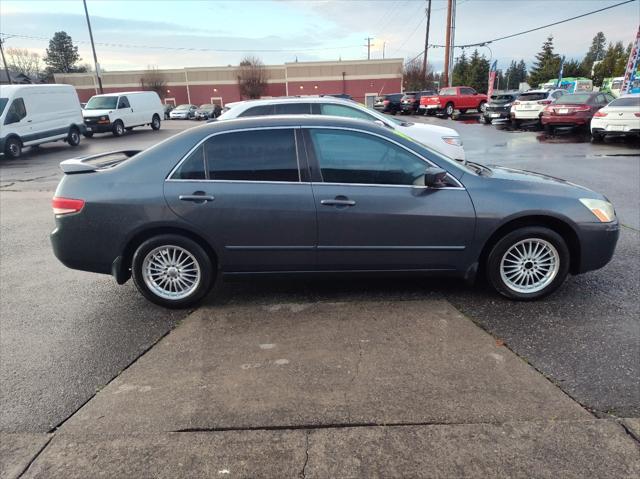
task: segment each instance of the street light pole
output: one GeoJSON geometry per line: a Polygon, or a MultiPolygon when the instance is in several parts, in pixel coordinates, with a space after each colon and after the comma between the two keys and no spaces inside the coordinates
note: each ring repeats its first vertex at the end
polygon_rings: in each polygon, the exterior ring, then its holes
{"type": "Polygon", "coordinates": [[[6,60],[2,46],[3,41],[4,40],[0,39],[0,52],[2,59],[7,78],[9,84],[12,84],[12,82],[8,68],[6,60]]]}
{"type": "Polygon", "coordinates": [[[94,60],[94,64],[100,92],[100,94],[104,93],[103,88],[101,77],[100,68],[97,58],[91,26],[87,7],[86,0],[83,0],[84,7],[90,38],[94,60]]]}

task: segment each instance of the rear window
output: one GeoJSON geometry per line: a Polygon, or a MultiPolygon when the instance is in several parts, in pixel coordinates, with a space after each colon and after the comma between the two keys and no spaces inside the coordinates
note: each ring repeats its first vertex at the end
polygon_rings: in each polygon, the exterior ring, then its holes
{"type": "Polygon", "coordinates": [[[406,93],[408,94],[404,94],[402,98],[403,100],[408,99],[412,99],[416,97],[416,93],[406,93]]]}
{"type": "Polygon", "coordinates": [[[518,98],[518,100],[523,101],[535,101],[547,99],[548,94],[545,92],[538,92],[534,93],[525,93],[521,94],[518,98]]]}
{"type": "Polygon", "coordinates": [[[589,102],[591,98],[591,94],[568,94],[563,96],[555,102],[557,103],[566,104],[585,104],[589,102]]]}
{"type": "Polygon", "coordinates": [[[492,95],[491,98],[492,101],[500,102],[511,101],[515,99],[514,95],[501,94],[499,95],[492,95]]]}
{"type": "Polygon", "coordinates": [[[274,105],[261,105],[259,106],[252,107],[237,115],[241,117],[262,116],[274,114],[274,105]]]}
{"type": "Polygon", "coordinates": [[[403,96],[403,94],[394,94],[390,95],[387,95],[382,98],[391,101],[396,101],[400,100],[403,96]]]}
{"type": "Polygon", "coordinates": [[[443,88],[445,89],[441,89],[439,93],[440,96],[452,96],[456,95],[456,89],[454,88],[443,88]]]}
{"type": "Polygon", "coordinates": [[[615,100],[609,104],[609,106],[628,107],[632,107],[634,106],[640,108],[640,97],[622,97],[615,100]]]}

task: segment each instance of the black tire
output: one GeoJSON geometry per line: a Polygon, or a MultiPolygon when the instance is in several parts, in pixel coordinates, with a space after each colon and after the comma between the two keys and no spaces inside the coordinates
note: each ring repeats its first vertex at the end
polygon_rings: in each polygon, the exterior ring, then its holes
{"type": "Polygon", "coordinates": [[[452,117],[455,110],[454,107],[453,103],[447,103],[444,110],[444,117],[446,118],[450,118],[452,117]]]}
{"type": "Polygon", "coordinates": [[[83,135],[85,138],[92,138],[94,136],[94,132],[87,132],[83,133],[83,135]]]}
{"type": "Polygon", "coordinates": [[[597,132],[593,132],[593,131],[591,132],[592,138],[592,142],[598,143],[603,141],[603,135],[597,132]]]}
{"type": "Polygon", "coordinates": [[[69,132],[67,138],[67,143],[71,146],[75,147],[79,146],[81,139],[80,130],[76,127],[72,127],[69,132]]]}
{"type": "Polygon", "coordinates": [[[144,241],[135,251],[132,262],[132,276],[135,284],[139,291],[150,301],[167,308],[184,308],[192,306],[204,298],[212,288],[215,278],[215,269],[211,259],[204,249],[196,242],[187,237],[175,234],[163,234],[144,241]],[[187,251],[195,260],[200,270],[200,279],[195,288],[187,296],[177,299],[168,299],[150,288],[145,279],[143,272],[143,266],[146,258],[152,251],[162,247],[177,247],[187,251]]]}
{"type": "Polygon", "coordinates": [[[481,101],[478,106],[477,110],[479,113],[483,113],[485,109],[486,102],[485,101],[481,101]]]}
{"type": "Polygon", "coordinates": [[[124,129],[128,132],[132,131],[134,128],[135,127],[127,127],[124,129]]]}
{"type": "Polygon", "coordinates": [[[546,134],[552,135],[555,131],[554,127],[551,125],[548,124],[544,125],[544,130],[546,134]]]}
{"type": "Polygon", "coordinates": [[[520,128],[521,124],[521,121],[517,119],[513,118],[511,120],[511,126],[514,128],[520,128]]]}
{"type": "Polygon", "coordinates": [[[22,154],[22,143],[20,139],[16,137],[11,137],[6,141],[4,151],[5,156],[12,159],[18,159],[22,154]]]}
{"type": "Polygon", "coordinates": [[[483,115],[481,117],[483,124],[490,124],[492,123],[492,119],[483,115]]]}
{"type": "Polygon", "coordinates": [[[489,282],[497,292],[511,299],[525,301],[538,299],[550,294],[560,287],[568,275],[570,264],[570,253],[565,241],[558,233],[545,227],[531,226],[517,229],[507,234],[494,245],[486,261],[486,272],[489,282]],[[555,276],[550,277],[548,284],[536,291],[530,292],[517,291],[505,282],[501,274],[501,264],[511,247],[524,240],[541,240],[552,245],[556,252],[559,264],[555,276]]]}
{"type": "Polygon", "coordinates": [[[154,114],[151,123],[151,128],[155,131],[159,130],[161,126],[161,124],[160,117],[156,114],[154,114]]]}
{"type": "Polygon", "coordinates": [[[112,128],[112,132],[114,136],[119,137],[124,135],[125,133],[125,128],[123,122],[120,120],[116,120],[112,128]]]}

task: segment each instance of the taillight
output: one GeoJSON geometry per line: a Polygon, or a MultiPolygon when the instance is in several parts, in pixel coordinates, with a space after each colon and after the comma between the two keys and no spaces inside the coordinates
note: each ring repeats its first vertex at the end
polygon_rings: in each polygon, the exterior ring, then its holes
{"type": "Polygon", "coordinates": [[[537,101],[537,103],[543,105],[547,105],[551,103],[553,101],[551,100],[539,100],[541,101],[537,101]]]}
{"type": "MultiPolygon", "coordinates": [[[[637,117],[640,117],[640,112],[636,112],[633,114],[637,117]]],[[[606,116],[606,113],[605,114],[606,116]]]]}
{"type": "MultiPolygon", "coordinates": [[[[606,112],[598,111],[592,116],[597,117],[606,117],[607,115],[607,113],[606,112]]],[[[640,115],[636,114],[636,115],[640,116],[640,115]]]]}
{"type": "Polygon", "coordinates": [[[383,103],[385,105],[387,105],[391,102],[388,100],[384,100],[383,103]]]}
{"type": "Polygon", "coordinates": [[[573,110],[576,112],[587,112],[591,111],[591,108],[587,106],[588,107],[575,107],[573,110]]]}
{"type": "Polygon", "coordinates": [[[52,205],[53,211],[55,215],[64,215],[69,214],[76,213],[80,212],[83,208],[85,203],[84,200],[77,199],[73,199],[58,197],[54,197],[52,200],[52,205]]]}

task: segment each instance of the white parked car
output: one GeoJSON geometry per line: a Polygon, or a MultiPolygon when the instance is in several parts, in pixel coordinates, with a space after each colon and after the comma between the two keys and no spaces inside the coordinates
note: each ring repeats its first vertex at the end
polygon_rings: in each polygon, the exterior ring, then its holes
{"type": "Polygon", "coordinates": [[[218,121],[243,117],[289,114],[317,114],[362,119],[375,122],[417,141],[439,153],[453,159],[460,160],[465,160],[465,154],[461,138],[456,130],[450,128],[428,124],[410,122],[386,116],[372,109],[368,109],[353,101],[330,97],[297,97],[295,98],[276,98],[260,100],[249,100],[227,104],[222,115],[218,117],[218,121]]]}
{"type": "Polygon", "coordinates": [[[622,96],[612,101],[606,106],[595,113],[591,121],[591,133],[594,141],[600,141],[606,136],[640,136],[640,93],[635,93],[622,96]]]}
{"type": "Polygon", "coordinates": [[[0,85],[0,152],[4,152],[5,157],[14,158],[20,157],[24,146],[32,146],[55,141],[65,141],[72,146],[80,145],[81,134],[85,129],[82,116],[82,111],[77,93],[72,85],[44,84],[42,85],[0,85]]]}
{"type": "Polygon", "coordinates": [[[114,136],[122,136],[126,131],[138,126],[150,125],[153,130],[159,130],[161,125],[161,119],[164,115],[164,108],[157,93],[150,91],[143,91],[139,92],[127,92],[113,93],[93,96],[87,103],[82,112],[86,129],[85,136],[90,137],[95,133],[111,132],[114,136]]]}
{"type": "Polygon", "coordinates": [[[198,108],[198,105],[188,104],[180,104],[169,113],[170,119],[193,119],[198,108]]]}
{"type": "Polygon", "coordinates": [[[566,91],[561,89],[552,89],[550,90],[532,90],[521,93],[518,97],[511,105],[510,115],[512,124],[517,127],[524,121],[539,120],[545,107],[566,93],[566,91]]]}

